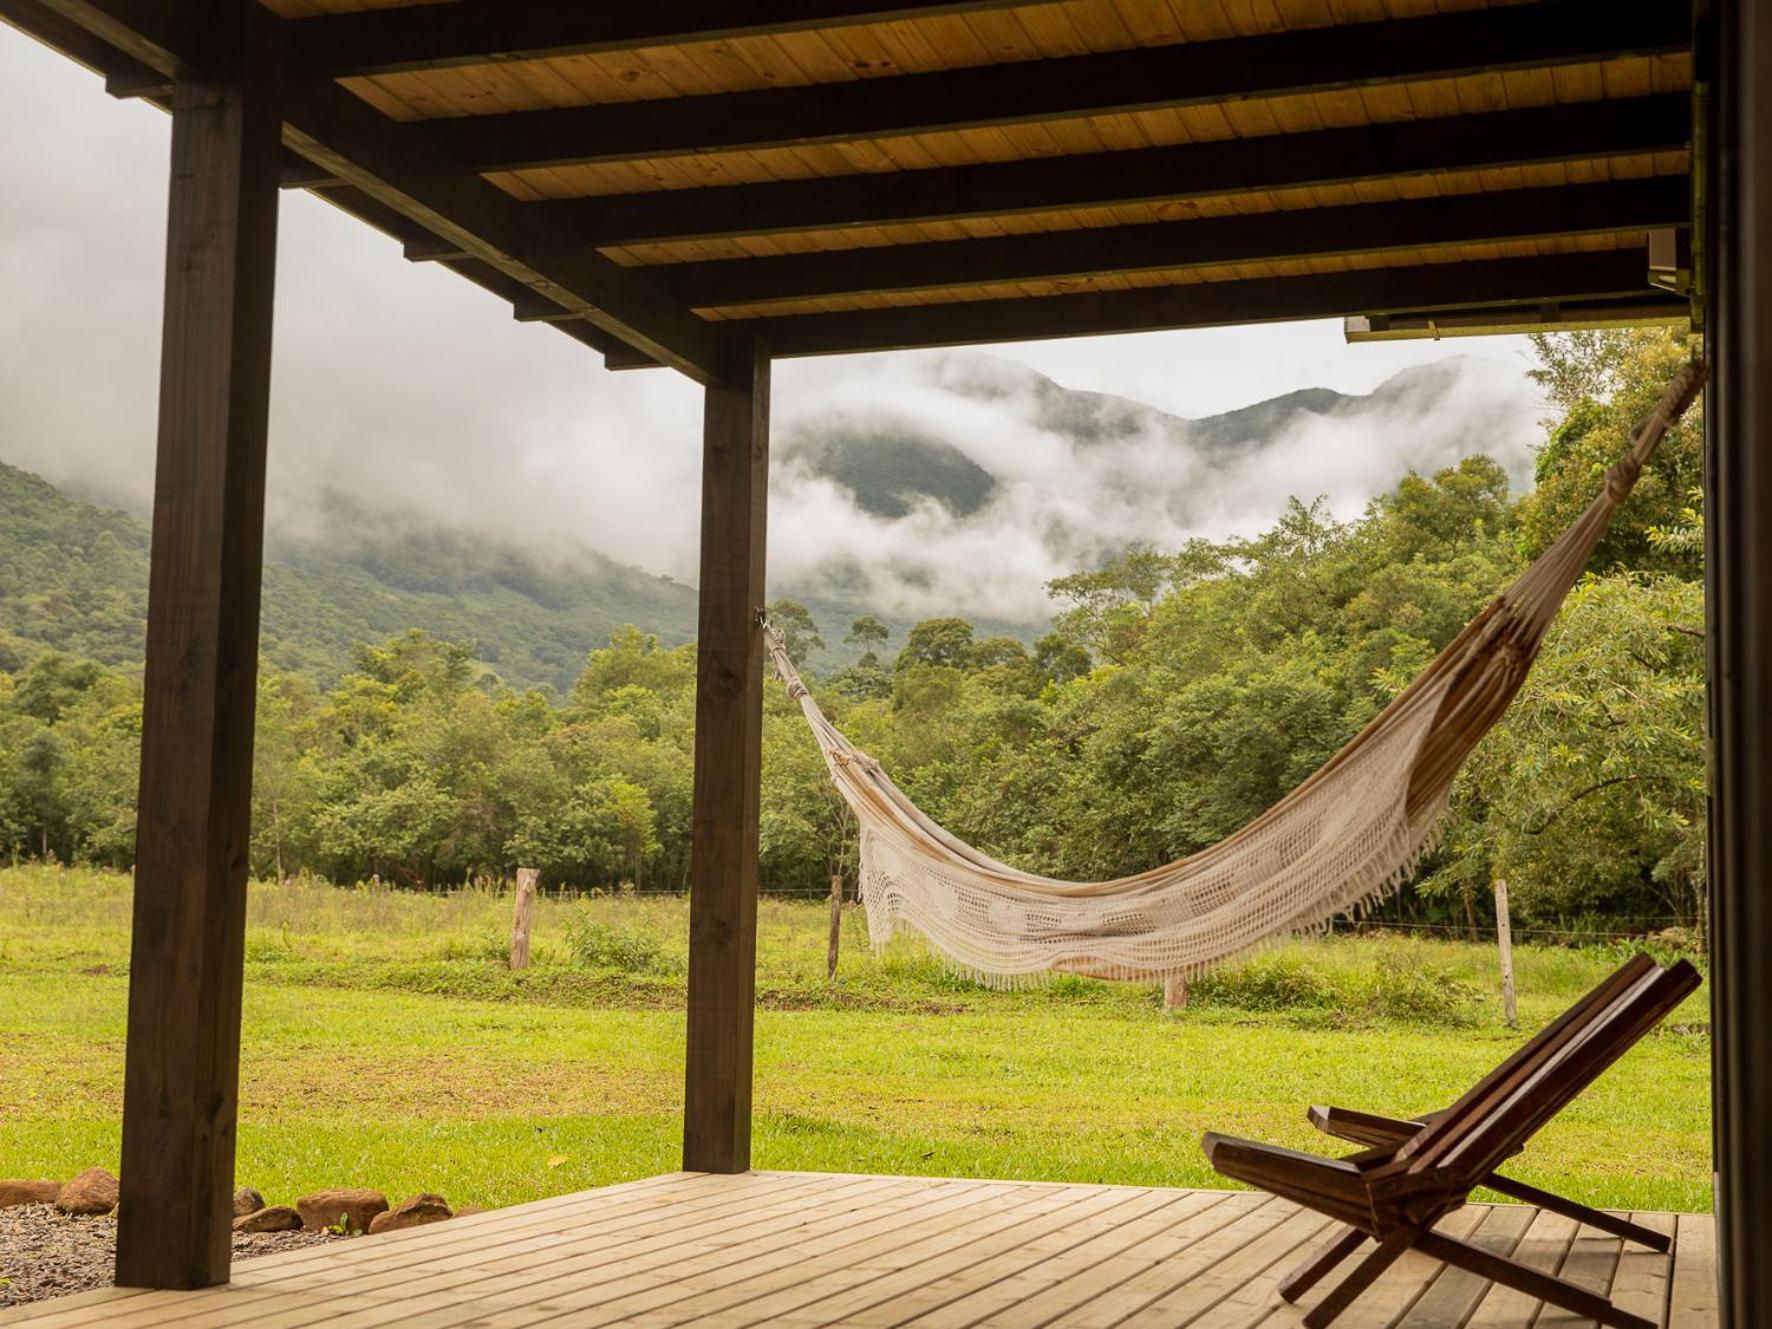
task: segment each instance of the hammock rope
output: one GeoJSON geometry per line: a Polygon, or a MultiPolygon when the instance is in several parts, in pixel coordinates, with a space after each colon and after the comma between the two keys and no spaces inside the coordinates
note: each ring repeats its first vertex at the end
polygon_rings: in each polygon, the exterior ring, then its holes
{"type": "Polygon", "coordinates": [[[1435,842],[1458,770],[1522,686],[1551,622],[1668,429],[1689,406],[1703,382],[1703,366],[1696,361],[1681,369],[1652,413],[1635,428],[1630,449],[1607,471],[1601,491],[1577,520],[1444,648],[1436,658],[1352,740],[1274,806],[1218,843],[1179,861],[1110,882],[1073,883],[1022,872],[961,841],[911,802],[876,761],[850,743],[821,710],[794,667],[779,633],[765,625],[764,640],[777,675],[802,708],[835,785],[856,817],[860,833],[860,895],[876,945],[904,931],[921,934],[956,967],[984,981],[1008,986],[1054,970],[1129,981],[1186,977],[1276,938],[1322,928],[1336,917],[1374,905],[1405,883],[1435,842]]]}

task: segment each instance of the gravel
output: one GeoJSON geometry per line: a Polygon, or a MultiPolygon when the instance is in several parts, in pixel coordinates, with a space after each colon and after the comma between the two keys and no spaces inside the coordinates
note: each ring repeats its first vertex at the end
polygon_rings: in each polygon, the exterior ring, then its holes
{"type": "MultiPolygon", "coordinates": [[[[79,1217],[63,1214],[50,1204],[18,1206],[0,1210],[0,1308],[104,1287],[112,1284],[116,1223],[114,1216],[79,1217]]],[[[233,1235],[233,1258],[239,1261],[339,1239],[330,1233],[293,1232],[233,1235]]]]}

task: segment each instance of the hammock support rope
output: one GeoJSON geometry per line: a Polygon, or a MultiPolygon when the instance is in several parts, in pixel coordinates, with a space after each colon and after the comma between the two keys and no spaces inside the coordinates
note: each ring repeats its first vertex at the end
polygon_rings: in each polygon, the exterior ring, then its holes
{"type": "Polygon", "coordinates": [[[802,708],[837,788],[857,818],[860,832],[860,895],[876,945],[905,930],[921,934],[957,968],[991,984],[1012,985],[1054,970],[1129,981],[1186,977],[1276,938],[1307,932],[1384,899],[1408,880],[1437,838],[1456,773],[1521,687],[1555,615],[1668,429],[1689,406],[1703,382],[1704,368],[1696,361],[1681,369],[1653,412],[1634,429],[1631,448],[1607,472],[1601,492],[1575,522],[1442,650],[1417,678],[1323,766],[1255,820],[1206,850],[1139,875],[1080,884],[1021,872],[964,843],[911,802],[873,759],[850,743],[821,711],[794,667],[779,633],[767,625],[763,635],[777,675],[802,708]]]}

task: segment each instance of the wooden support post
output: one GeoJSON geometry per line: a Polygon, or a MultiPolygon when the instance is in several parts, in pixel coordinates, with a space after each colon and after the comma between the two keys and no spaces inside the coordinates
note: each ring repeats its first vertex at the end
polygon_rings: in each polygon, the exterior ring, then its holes
{"type": "Polygon", "coordinates": [[[1497,878],[1494,883],[1494,891],[1501,976],[1501,990],[1505,1023],[1511,1028],[1516,1027],[1518,1022],[1511,939],[1511,933],[1506,880],[1497,878]]]}
{"type": "Polygon", "coordinates": [[[527,969],[530,962],[530,945],[535,901],[539,878],[539,870],[534,868],[518,868],[516,876],[513,927],[509,964],[511,970],[527,969]]]}
{"type": "Polygon", "coordinates": [[[838,967],[841,932],[841,916],[843,897],[843,878],[839,872],[831,876],[829,928],[827,955],[827,978],[834,979],[838,967]]]}
{"type": "Polygon", "coordinates": [[[1722,1329],[1772,1325],[1772,1260],[1767,1259],[1767,1238],[1772,1229],[1772,1052],[1772,857],[1772,747],[1772,8],[1755,0],[1714,0],[1700,8],[1699,105],[1710,112],[1698,140],[1702,153],[1697,169],[1708,190],[1702,269],[1707,354],[1713,371],[1706,412],[1705,512],[1710,754],[1709,887],[1717,1233],[1722,1329]]]}
{"type": "Polygon", "coordinates": [[[155,496],[153,518],[124,1099],[117,1283],[133,1287],[190,1288],[226,1282],[229,1272],[268,409],[280,146],[280,45],[273,18],[256,3],[207,6],[203,76],[179,81],[173,93],[171,171],[155,496]]]}
{"type": "Polygon", "coordinates": [[[705,407],[692,834],[692,867],[683,1168],[732,1174],[749,1169],[759,803],[764,665],[761,629],[768,466],[769,354],[761,341],[735,341],[727,370],[706,389],[705,407]]]}

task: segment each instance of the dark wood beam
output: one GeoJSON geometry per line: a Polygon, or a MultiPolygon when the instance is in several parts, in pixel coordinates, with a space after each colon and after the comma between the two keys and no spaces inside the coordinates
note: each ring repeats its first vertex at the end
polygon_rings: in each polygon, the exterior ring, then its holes
{"type": "Polygon", "coordinates": [[[1266,190],[1341,184],[1434,171],[1502,168],[1682,149],[1690,144],[1690,97],[1668,94],[1314,132],[959,167],[544,201],[528,205],[571,226],[575,233],[600,246],[885,225],[1233,195],[1266,190]]]}
{"type": "MultiPolygon", "coordinates": [[[[0,0],[0,21],[54,47],[71,59],[105,77],[107,89],[128,89],[153,84],[169,90],[170,80],[147,65],[120,52],[41,0],[0,0]]],[[[132,92],[119,91],[116,95],[138,95],[132,92]]]]}
{"type": "Polygon", "coordinates": [[[1772,964],[1772,819],[1765,814],[1772,797],[1772,10],[1758,0],[1712,0],[1698,74],[1710,112],[1703,172],[1710,188],[1706,288],[1706,348],[1714,373],[1706,404],[1705,522],[1710,810],[1707,853],[1717,1224],[1720,1289],[1719,1323],[1729,1329],[1772,1324],[1772,1262],[1766,1258],[1772,1223],[1772,1131],[1772,964]]]}
{"type": "MultiPolygon", "coordinates": [[[[283,144],[322,168],[326,179],[339,181],[541,295],[576,313],[582,321],[647,357],[703,380],[722,359],[721,332],[634,273],[615,264],[478,177],[429,152],[399,125],[331,82],[303,80],[285,87],[283,144]]],[[[41,0],[45,8],[131,60],[178,78],[202,69],[211,62],[209,8],[187,0],[41,0]]]]}
{"type": "Polygon", "coordinates": [[[345,183],[342,179],[321,167],[290,152],[286,157],[280,181],[283,188],[292,189],[326,190],[342,187],[345,183]]]}
{"type": "Polygon", "coordinates": [[[1278,96],[1684,50],[1690,43],[1690,18],[1678,4],[1617,4],[1612,0],[1555,0],[1544,3],[1081,56],[790,88],[432,120],[411,126],[454,158],[483,171],[811,144],[1278,96]]]}
{"type": "Polygon", "coordinates": [[[749,1169],[764,656],[760,625],[764,605],[770,366],[768,347],[753,340],[741,342],[725,374],[707,385],[705,402],[692,827],[690,942],[683,1167],[687,1170],[735,1174],[749,1169]]]}
{"type": "Polygon", "coordinates": [[[468,259],[474,257],[452,242],[422,232],[403,240],[403,256],[410,262],[450,262],[468,259]]]}
{"type": "Polygon", "coordinates": [[[1379,204],[1367,204],[886,247],[656,266],[644,269],[653,280],[687,304],[697,307],[755,304],[772,301],[1183,268],[1525,239],[1627,231],[1684,224],[1690,213],[1689,180],[1670,176],[1581,186],[1513,190],[1379,204]]]}
{"type": "MultiPolygon", "coordinates": [[[[115,74],[122,83],[144,79],[143,68],[170,79],[199,72],[200,54],[195,48],[204,44],[212,29],[210,8],[198,0],[40,0],[35,8],[50,12],[94,43],[93,53],[108,52],[101,64],[98,57],[88,63],[108,76],[115,74]]],[[[36,35],[61,49],[69,49],[58,36],[35,28],[36,35]]],[[[9,8],[19,0],[6,0],[9,8]]]]}
{"type": "Polygon", "coordinates": [[[229,1274],[234,1164],[278,191],[281,43],[270,13],[246,0],[211,6],[207,34],[214,73],[180,81],[174,94],[157,468],[152,534],[122,1139],[122,1198],[115,1278],[124,1287],[189,1288],[223,1283],[229,1274]]]}
{"type": "MultiPolygon", "coordinates": [[[[1431,264],[1289,278],[1215,281],[1123,291],[907,306],[728,322],[729,331],[764,336],[776,357],[850,353],[1298,320],[1383,311],[1414,311],[1512,303],[1529,304],[1649,293],[1645,251],[1622,250],[1478,262],[1431,264]]],[[[645,368],[621,351],[605,359],[610,368],[645,368]]]]}
{"type": "Polygon", "coordinates": [[[491,185],[428,154],[394,122],[336,85],[311,81],[290,89],[285,108],[285,143],[302,156],[465,252],[529,285],[537,295],[551,300],[652,358],[704,381],[722,360],[719,331],[639,276],[617,265],[559,228],[525,213],[524,206],[491,185]]]}
{"type": "MultiPolygon", "coordinates": [[[[398,242],[408,257],[421,256],[427,261],[438,261],[455,273],[513,306],[513,311],[534,299],[532,289],[519,280],[432,237],[401,214],[354,189],[343,185],[317,194],[319,198],[398,242]],[[451,253],[439,252],[446,248],[456,251],[451,253]]],[[[559,320],[557,325],[563,332],[601,354],[608,354],[623,344],[591,323],[578,319],[559,320]]]]}
{"type": "Polygon", "coordinates": [[[460,0],[416,13],[412,9],[372,10],[319,16],[291,21],[292,59],[302,70],[330,77],[374,75],[647,48],[1005,8],[1031,0],[772,0],[677,0],[672,4],[562,3],[558,0],[460,0]]]}
{"type": "Polygon", "coordinates": [[[1364,325],[1343,328],[1348,342],[1428,339],[1597,329],[1666,326],[1689,332],[1694,325],[1694,311],[1690,299],[1657,289],[1633,295],[1555,300],[1533,305],[1461,306],[1451,309],[1375,312],[1357,316],[1364,325]]]}

